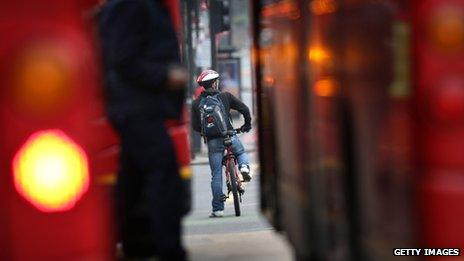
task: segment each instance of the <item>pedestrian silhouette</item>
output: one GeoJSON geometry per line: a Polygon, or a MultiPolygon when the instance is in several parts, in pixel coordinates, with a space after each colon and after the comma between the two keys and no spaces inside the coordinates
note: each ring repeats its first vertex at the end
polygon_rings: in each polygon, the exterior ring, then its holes
{"type": "Polygon", "coordinates": [[[108,117],[120,136],[121,142],[120,166],[116,191],[118,226],[124,254],[128,259],[141,258],[157,258],[161,260],[186,260],[186,255],[181,243],[181,219],[183,212],[184,197],[181,179],[178,172],[174,147],[165,126],[167,121],[180,119],[182,112],[187,75],[184,69],[180,67],[179,46],[169,13],[163,1],[149,0],[110,0],[103,7],[99,16],[99,24],[105,79],[106,106],[108,117]]]}

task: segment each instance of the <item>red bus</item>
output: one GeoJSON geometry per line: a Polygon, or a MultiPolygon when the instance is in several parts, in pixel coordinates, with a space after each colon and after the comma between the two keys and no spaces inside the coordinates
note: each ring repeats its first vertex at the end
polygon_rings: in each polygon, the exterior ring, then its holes
{"type": "Polygon", "coordinates": [[[393,249],[404,247],[441,247],[464,248],[464,204],[464,104],[464,0],[423,0],[419,1],[379,0],[263,0],[253,2],[253,60],[257,89],[259,122],[259,146],[261,170],[262,211],[276,228],[285,232],[294,248],[298,259],[335,260],[393,260],[393,249]]]}
{"type": "MultiPolygon", "coordinates": [[[[95,12],[98,8],[98,1],[88,0],[77,0],[61,1],[53,0],[35,1],[22,0],[18,1],[1,1],[0,9],[0,170],[0,260],[113,260],[115,252],[114,216],[112,206],[112,192],[117,170],[118,140],[105,118],[101,88],[101,72],[95,28],[95,12]]],[[[179,157],[184,179],[189,182],[189,156],[185,123],[171,123],[172,132],[175,142],[185,154],[179,157]]],[[[180,20],[179,5],[177,1],[167,1],[178,27],[180,20]]]]}

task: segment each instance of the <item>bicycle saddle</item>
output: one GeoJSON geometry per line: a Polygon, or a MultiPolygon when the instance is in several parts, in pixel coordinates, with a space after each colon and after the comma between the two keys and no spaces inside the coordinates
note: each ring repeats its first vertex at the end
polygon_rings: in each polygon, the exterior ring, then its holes
{"type": "Polygon", "coordinates": [[[232,141],[231,138],[227,137],[226,137],[223,142],[224,146],[226,146],[227,147],[232,145],[232,141]]]}

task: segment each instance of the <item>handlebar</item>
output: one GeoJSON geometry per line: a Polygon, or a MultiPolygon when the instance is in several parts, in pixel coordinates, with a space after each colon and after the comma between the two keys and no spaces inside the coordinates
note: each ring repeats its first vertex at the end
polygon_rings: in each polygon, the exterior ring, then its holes
{"type": "Polygon", "coordinates": [[[226,137],[230,137],[236,134],[242,133],[242,131],[239,127],[238,129],[229,130],[225,132],[224,136],[226,137]]]}
{"type": "Polygon", "coordinates": [[[232,129],[234,130],[230,130],[226,131],[225,135],[224,136],[224,144],[227,148],[228,147],[232,145],[232,141],[231,139],[235,134],[242,133],[242,130],[240,129],[232,129]]]}

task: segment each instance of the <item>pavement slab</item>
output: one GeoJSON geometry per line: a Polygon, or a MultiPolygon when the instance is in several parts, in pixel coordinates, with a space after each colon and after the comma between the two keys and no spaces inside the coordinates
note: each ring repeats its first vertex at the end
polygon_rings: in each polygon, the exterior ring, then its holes
{"type": "Polygon", "coordinates": [[[221,234],[190,235],[185,238],[186,246],[189,251],[190,259],[194,261],[230,260],[239,261],[243,260],[264,261],[287,261],[292,260],[292,253],[288,244],[282,237],[271,230],[264,230],[262,231],[248,232],[221,234]]]}

